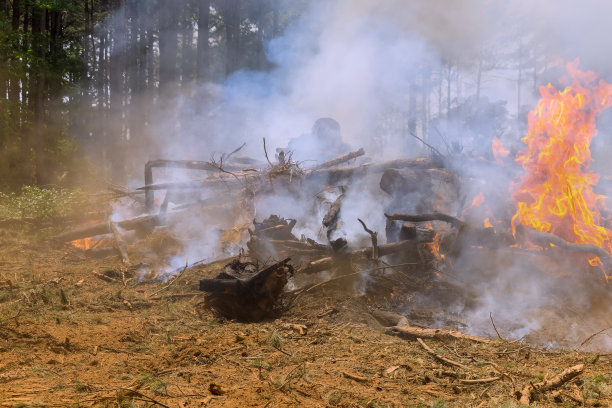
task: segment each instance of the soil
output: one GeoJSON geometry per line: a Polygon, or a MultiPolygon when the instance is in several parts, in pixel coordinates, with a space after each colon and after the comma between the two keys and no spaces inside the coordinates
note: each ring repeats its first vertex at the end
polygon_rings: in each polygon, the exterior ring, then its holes
{"type": "Polygon", "coordinates": [[[437,354],[461,364],[466,368],[449,365],[429,354],[419,342],[385,334],[384,327],[394,324],[392,315],[387,319],[373,311],[394,300],[392,295],[375,302],[369,294],[355,295],[350,283],[342,280],[283,297],[278,314],[262,322],[246,323],[223,319],[204,306],[204,295],[198,291],[199,279],[216,277],[228,260],[184,270],[177,279],[166,282],[148,278],[136,269],[123,267],[118,256],[92,260],[79,250],[67,247],[53,248],[46,241],[0,229],[0,407],[372,407],[518,407],[517,394],[528,384],[542,382],[577,364],[585,364],[584,372],[557,390],[535,395],[534,406],[612,406],[610,355],[567,350],[535,349],[521,342],[496,339],[488,344],[462,339],[448,340],[422,339],[437,354]],[[498,378],[486,383],[464,383],[467,379],[498,378]]]}

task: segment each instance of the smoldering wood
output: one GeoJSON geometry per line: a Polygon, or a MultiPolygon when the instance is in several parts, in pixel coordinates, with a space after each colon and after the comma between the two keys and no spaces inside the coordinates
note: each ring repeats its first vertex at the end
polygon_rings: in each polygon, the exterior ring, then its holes
{"type": "MultiPolygon", "coordinates": [[[[331,269],[335,267],[339,263],[345,262],[355,257],[364,257],[371,258],[372,254],[372,248],[368,247],[343,254],[338,254],[334,256],[327,257],[316,260],[309,263],[301,270],[301,273],[312,274],[331,269]]],[[[378,256],[381,257],[402,251],[414,250],[420,243],[416,241],[403,241],[396,243],[390,243],[378,246],[378,256]]]]}
{"type": "Polygon", "coordinates": [[[289,264],[290,258],[287,258],[264,269],[253,276],[245,279],[234,278],[225,272],[215,279],[200,279],[200,290],[208,293],[205,303],[224,316],[245,321],[258,321],[270,315],[280,295],[288,280],[289,275],[293,273],[293,267],[289,264]]]}
{"type": "Polygon", "coordinates": [[[570,243],[558,236],[551,233],[544,232],[522,225],[518,225],[516,230],[517,232],[517,237],[519,240],[527,238],[531,242],[544,248],[550,248],[551,244],[557,247],[568,251],[595,255],[600,258],[604,266],[608,270],[612,268],[612,256],[604,249],[592,244],[578,244],[570,243]]]}
{"type": "Polygon", "coordinates": [[[343,193],[337,197],[330,207],[328,211],[324,217],[322,221],[323,226],[334,229],[337,222],[338,218],[341,208],[341,204],[345,197],[345,193],[343,193]]]}
{"type": "MultiPolygon", "coordinates": [[[[219,164],[203,161],[177,160],[172,160],[158,159],[148,161],[144,167],[144,172],[145,186],[153,185],[153,168],[176,168],[210,171],[219,171],[219,164]]],[[[148,212],[151,212],[154,206],[154,198],[150,189],[145,189],[145,206],[148,212]]],[[[227,171],[238,171],[243,170],[249,166],[238,164],[233,164],[224,164],[223,169],[227,171]]]]}
{"type": "Polygon", "coordinates": [[[333,167],[346,162],[364,155],[365,153],[364,148],[359,149],[354,151],[337,157],[327,161],[319,164],[312,167],[311,170],[318,170],[333,167]]]}
{"type": "MultiPolygon", "coordinates": [[[[308,170],[301,174],[292,174],[291,178],[296,182],[312,182],[326,185],[335,184],[344,179],[359,175],[363,175],[368,173],[381,172],[389,168],[406,168],[410,167],[420,169],[443,168],[443,164],[439,159],[423,158],[414,159],[400,159],[388,161],[368,163],[357,166],[347,167],[336,167],[314,170],[308,170]]],[[[140,187],[136,190],[143,190],[147,192],[161,190],[196,190],[206,188],[224,187],[231,188],[240,188],[254,182],[267,183],[268,171],[254,171],[234,173],[238,179],[226,174],[218,177],[201,180],[185,182],[153,183],[152,177],[147,177],[145,173],[145,186],[140,187]]],[[[152,206],[152,194],[148,194],[152,206]]]]}
{"type": "Polygon", "coordinates": [[[462,221],[452,216],[443,213],[433,212],[435,213],[411,215],[407,214],[392,214],[384,213],[385,217],[390,220],[401,221],[415,222],[416,223],[421,222],[442,221],[450,224],[454,227],[459,228],[463,225],[462,221]]]}
{"type": "MultiPolygon", "coordinates": [[[[104,222],[76,229],[59,234],[53,237],[53,241],[61,243],[90,237],[100,235],[112,233],[108,222],[104,222]]],[[[117,222],[117,225],[123,229],[128,230],[150,229],[151,230],[157,226],[165,224],[167,215],[148,215],[117,222]]]]}

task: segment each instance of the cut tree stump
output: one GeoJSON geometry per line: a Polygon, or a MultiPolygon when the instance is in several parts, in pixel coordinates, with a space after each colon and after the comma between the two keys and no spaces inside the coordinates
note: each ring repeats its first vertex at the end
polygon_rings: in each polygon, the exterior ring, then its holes
{"type": "Polygon", "coordinates": [[[248,278],[241,279],[233,277],[224,271],[216,279],[200,279],[200,290],[208,293],[205,303],[222,315],[228,318],[233,318],[243,321],[259,321],[271,314],[282,291],[287,282],[288,278],[294,271],[293,267],[289,264],[290,257],[270,266],[248,278]]]}

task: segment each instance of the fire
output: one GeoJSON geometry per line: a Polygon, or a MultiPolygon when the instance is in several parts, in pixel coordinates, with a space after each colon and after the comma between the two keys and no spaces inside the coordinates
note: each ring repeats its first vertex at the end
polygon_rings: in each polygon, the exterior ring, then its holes
{"type": "Polygon", "coordinates": [[[500,164],[504,164],[503,163],[501,159],[508,156],[510,152],[504,148],[501,142],[497,136],[495,136],[492,143],[492,151],[496,161],[500,164]]]}
{"type": "Polygon", "coordinates": [[[484,223],[484,228],[494,228],[493,226],[489,220],[489,218],[485,218],[484,223]]]}
{"type": "MultiPolygon", "coordinates": [[[[528,118],[529,126],[526,136],[521,139],[527,147],[517,155],[516,160],[525,170],[525,174],[519,183],[513,187],[513,197],[517,210],[511,222],[514,234],[519,223],[540,231],[553,233],[572,243],[594,244],[611,252],[610,237],[611,231],[599,224],[600,215],[598,204],[604,197],[595,193],[593,189],[600,177],[589,170],[591,159],[590,140],[597,134],[596,121],[597,115],[612,104],[612,85],[602,80],[596,83],[597,73],[578,71],[578,60],[566,65],[570,76],[561,80],[569,84],[561,92],[550,84],[540,88],[541,99],[528,118]]],[[[598,260],[592,258],[590,264],[597,264],[598,260]]]]}
{"type": "Polygon", "coordinates": [[[76,247],[81,249],[86,250],[93,248],[96,243],[94,239],[92,238],[84,238],[86,239],[76,240],[71,242],[72,245],[76,247]]]}
{"type": "Polygon", "coordinates": [[[484,194],[481,192],[475,196],[469,208],[467,209],[471,209],[479,206],[484,203],[485,199],[484,194]]]}

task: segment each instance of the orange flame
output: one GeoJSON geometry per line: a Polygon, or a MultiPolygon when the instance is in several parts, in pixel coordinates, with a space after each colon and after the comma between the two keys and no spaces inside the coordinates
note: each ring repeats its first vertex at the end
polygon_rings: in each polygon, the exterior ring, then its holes
{"type": "Polygon", "coordinates": [[[500,164],[503,164],[502,158],[507,157],[510,153],[508,150],[504,149],[504,148],[501,142],[497,136],[495,136],[492,143],[492,151],[496,161],[500,164]]]}
{"type": "Polygon", "coordinates": [[[493,226],[489,220],[489,218],[485,218],[484,223],[484,228],[494,228],[493,226]]]}
{"type": "Polygon", "coordinates": [[[474,207],[479,207],[485,200],[484,194],[481,192],[475,196],[471,204],[468,208],[469,209],[476,208],[474,207]]]}
{"type": "Polygon", "coordinates": [[[87,238],[83,239],[77,240],[71,242],[72,245],[78,248],[85,250],[91,249],[96,243],[94,239],[92,238],[87,238]]]}
{"type": "MultiPolygon", "coordinates": [[[[543,232],[552,232],[570,242],[594,244],[611,252],[610,230],[599,225],[600,214],[597,204],[605,197],[595,194],[593,187],[598,183],[599,175],[588,171],[591,160],[590,141],[597,134],[596,119],[600,112],[612,105],[612,86],[602,80],[595,84],[597,73],[578,71],[578,60],[566,65],[570,77],[563,80],[570,83],[563,91],[558,91],[551,83],[540,88],[541,99],[535,109],[528,114],[529,129],[522,141],[528,146],[517,155],[516,161],[525,169],[525,174],[519,184],[514,186],[513,196],[517,209],[512,221],[512,229],[515,234],[517,224],[522,224],[543,232]]],[[[591,264],[599,262],[592,258],[591,264]]]]}

